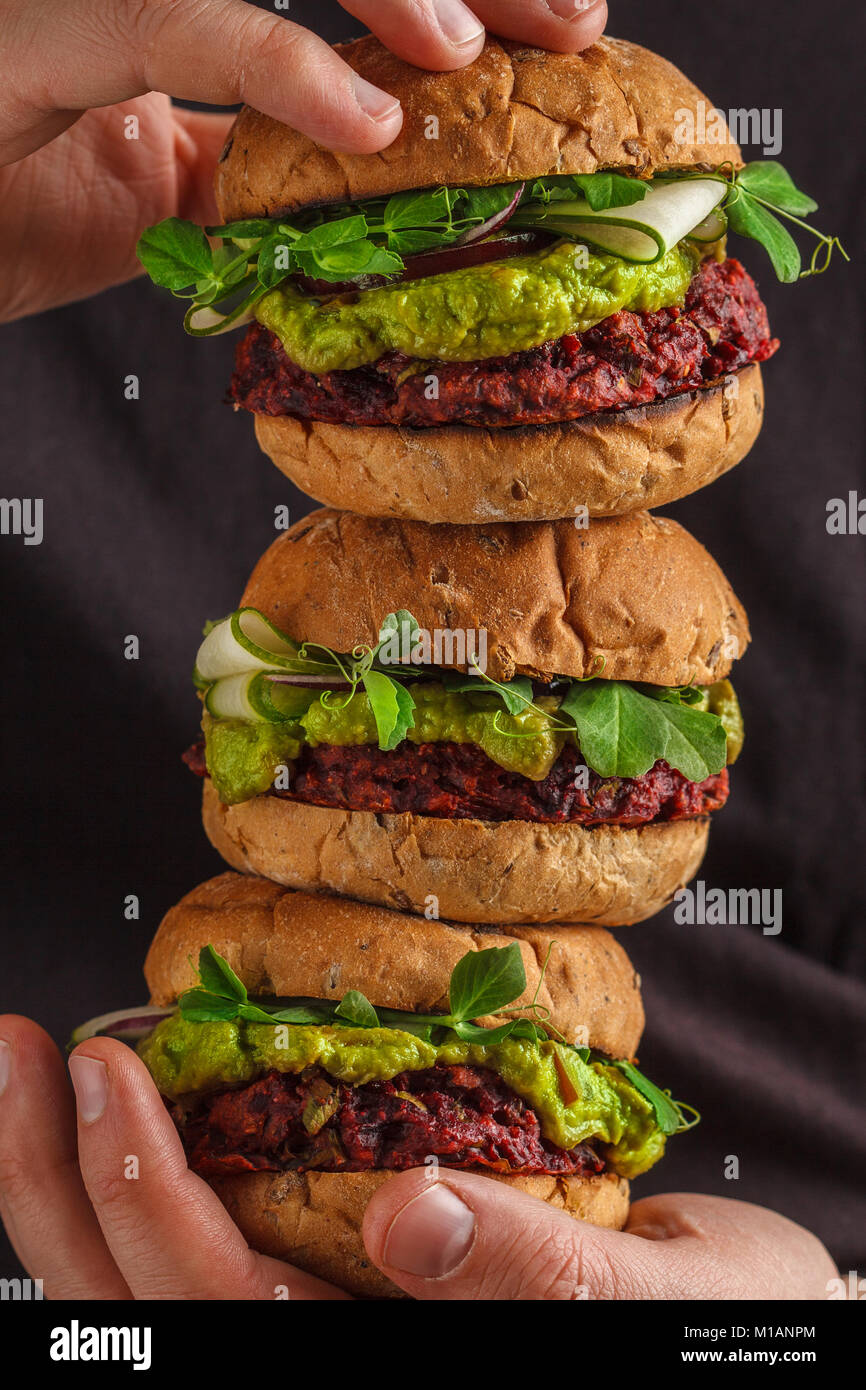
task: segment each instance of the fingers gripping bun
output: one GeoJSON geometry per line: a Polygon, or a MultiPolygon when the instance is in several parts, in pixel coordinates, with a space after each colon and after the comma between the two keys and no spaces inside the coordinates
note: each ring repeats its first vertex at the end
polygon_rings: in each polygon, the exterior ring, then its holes
{"type": "Polygon", "coordinates": [[[402,132],[386,150],[368,156],[329,152],[304,135],[246,106],[239,114],[222,155],[214,186],[223,220],[275,215],[322,203],[357,200],[442,184],[488,185],[537,177],[619,168],[648,177],[656,170],[742,164],[741,152],[725,128],[712,144],[694,139],[698,121],[683,121],[683,114],[711,109],[711,104],[681,72],[663,58],[632,43],[607,37],[578,54],[556,54],[489,37],[480,56],[468,67],[445,73],[428,73],[394,56],[376,38],[366,37],[336,48],[341,57],[364,78],[399,98],[405,114],[402,132]]]}
{"type": "MultiPolygon", "coordinates": [[[[524,1004],[533,999],[549,1011],[550,1024],[563,1034],[614,1056],[634,1056],[644,1022],[638,979],[624,951],[605,930],[573,926],[555,938],[537,927],[477,930],[405,915],[335,897],[294,893],[266,880],[227,873],[198,886],[165,915],[148,955],[144,969],[154,1004],[170,1004],[196,980],[190,960],[210,942],[242,979],[250,994],[335,999],[356,988],[378,1006],[425,1013],[447,1007],[449,977],[464,954],[519,942],[527,979],[524,1004]]],[[[370,1198],[394,1173],[375,1170],[352,1173],[263,1172],[212,1178],[210,1183],[251,1246],[365,1298],[404,1296],[368,1259],[362,1236],[363,1215],[370,1198]]],[[[610,1172],[591,1177],[507,1176],[487,1174],[582,1220],[618,1229],[626,1223],[629,1203],[629,1183],[610,1172]]]]}
{"type": "MultiPolygon", "coordinates": [[[[325,1173],[247,1174],[212,1180],[212,1185],[250,1245],[261,1253],[286,1261],[361,1298],[401,1298],[408,1297],[369,1261],[362,1237],[362,1221],[367,1204],[378,1188],[394,1175],[380,1170],[353,1174],[325,1173]]],[[[535,1176],[506,1176],[488,1172],[489,1178],[505,1183],[591,1224],[621,1230],[628,1218],[629,1184],[611,1173],[588,1178],[535,1176]]]]}

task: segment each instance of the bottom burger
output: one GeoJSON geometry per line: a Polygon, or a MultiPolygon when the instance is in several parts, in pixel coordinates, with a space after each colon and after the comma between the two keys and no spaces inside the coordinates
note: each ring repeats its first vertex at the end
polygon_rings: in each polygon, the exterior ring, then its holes
{"type": "Polygon", "coordinates": [[[401,1169],[427,1167],[431,1181],[447,1179],[447,1169],[468,1169],[511,1184],[593,1224],[621,1228],[628,1216],[629,1182],[661,1158],[668,1135],[691,1126],[686,1109],[644,1077],[633,1061],[644,1023],[638,979],[622,947],[601,927],[459,927],[331,896],[310,896],[261,879],[227,873],[198,887],[166,915],[144,965],[152,1005],[99,1018],[77,1030],[72,1042],[107,1034],[136,1044],[178,1128],[190,1166],[212,1184],[254,1249],[279,1257],[361,1296],[398,1296],[401,1292],[368,1261],[361,1233],[364,1209],[376,1189],[401,1169]]]}

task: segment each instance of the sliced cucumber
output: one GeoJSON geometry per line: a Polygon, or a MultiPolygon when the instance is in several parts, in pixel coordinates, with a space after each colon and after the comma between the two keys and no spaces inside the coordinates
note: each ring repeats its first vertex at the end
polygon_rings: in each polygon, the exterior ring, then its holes
{"type": "Polygon", "coordinates": [[[211,684],[204,698],[205,709],[214,717],[223,719],[234,718],[257,722],[279,722],[300,717],[320,692],[296,687],[275,685],[266,673],[259,670],[245,672],[224,677],[211,684]]]}
{"type": "Polygon", "coordinates": [[[277,628],[256,609],[247,607],[238,610],[227,618],[214,624],[203,641],[197,653],[194,678],[200,688],[232,675],[268,670],[277,673],[284,672],[300,675],[322,675],[340,682],[346,676],[333,659],[317,660],[299,655],[301,648],[277,628]]]}
{"type": "Polygon", "coordinates": [[[251,697],[253,687],[262,677],[262,671],[252,671],[232,675],[220,678],[210,685],[204,699],[205,709],[215,718],[235,718],[250,721],[260,721],[267,720],[268,716],[261,712],[251,697]]]}
{"type": "Polygon", "coordinates": [[[586,200],[578,199],[550,203],[550,213],[538,225],[564,234],[576,240],[585,240],[630,262],[650,263],[659,259],[695,229],[702,226],[725,196],[728,187],[723,180],[714,178],[690,178],[653,185],[642,201],[619,209],[613,208],[595,213],[586,200]]]}
{"type": "Polygon", "coordinates": [[[705,219],[689,232],[688,238],[698,242],[710,244],[720,240],[727,232],[728,222],[725,213],[717,208],[712,211],[705,219]]]}
{"type": "Polygon", "coordinates": [[[213,626],[200,646],[196,659],[196,674],[203,682],[210,682],[234,674],[259,670],[284,668],[297,657],[298,648],[254,608],[241,609],[213,626]]]}
{"type": "Polygon", "coordinates": [[[197,337],[216,336],[228,332],[253,321],[255,317],[254,306],[268,291],[266,287],[260,287],[259,291],[241,302],[234,310],[227,314],[223,314],[209,305],[192,305],[184,316],[184,328],[187,333],[197,337]]]}

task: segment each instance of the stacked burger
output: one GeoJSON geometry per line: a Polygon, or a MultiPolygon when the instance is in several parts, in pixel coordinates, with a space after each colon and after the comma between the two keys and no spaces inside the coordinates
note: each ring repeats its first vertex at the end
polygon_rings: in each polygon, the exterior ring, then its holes
{"type": "Polygon", "coordinates": [[[399,1292],[367,1262],[359,1227],[376,1187],[403,1168],[427,1165],[434,1181],[461,1167],[517,1185],[585,1220],[621,1228],[628,1214],[628,1183],[661,1157],[667,1137],[690,1124],[688,1112],[635,1065],[643,1021],[638,978],[610,932],[655,914],[697,870],[744,734],[730,669],[749,641],[745,613],[713,559],[680,525],[639,509],[669,502],[714,479],[744,456],[761,426],[761,364],[776,348],[755,283],[725,247],[728,226],[741,229],[755,176],[730,138],[706,147],[676,134],[683,109],[698,112],[703,95],[662,58],[612,38],[568,57],[489,39],[475,64],[459,72],[427,75],[367,38],[339,49],[360,75],[400,97],[406,118],[400,139],[380,156],[338,155],[251,109],[239,114],[216,175],[222,225],[207,232],[172,220],[144,233],[139,254],[154,279],[190,301],[186,327],[202,336],[243,326],[230,393],[236,407],[252,411],[263,450],[323,506],[280,535],[258,562],[233,614],[207,624],[194,666],[202,729],[185,760],[203,780],[205,830],[232,870],[191,892],[163,921],[146,962],[150,1008],[88,1026],[135,1040],[178,1126],[191,1166],[215,1186],[252,1244],[367,1296],[399,1292]]]}

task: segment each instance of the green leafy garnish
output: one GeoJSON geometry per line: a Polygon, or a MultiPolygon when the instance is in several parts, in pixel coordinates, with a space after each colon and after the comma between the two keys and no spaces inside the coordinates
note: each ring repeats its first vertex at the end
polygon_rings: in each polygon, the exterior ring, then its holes
{"type": "Polygon", "coordinates": [[[673,1100],[668,1092],[661,1091],[630,1062],[626,1060],[617,1060],[613,1064],[652,1106],[658,1126],[666,1136],[686,1131],[698,1123],[700,1118],[699,1114],[690,1107],[673,1100]],[[688,1121],[683,1111],[691,1111],[694,1118],[688,1121]]]}
{"type": "Polygon", "coordinates": [[[148,228],[143,232],[136,249],[138,258],[155,284],[177,292],[205,281],[213,274],[214,256],[203,229],[192,222],[172,217],[148,228]]]}
{"type": "Polygon", "coordinates": [[[847,262],[849,257],[838,237],[822,233],[802,219],[818,209],[818,204],[808,195],[798,189],[784,167],[776,161],[753,161],[737,172],[725,166],[716,173],[728,182],[729,188],[721,208],[734,232],[759,242],[768,253],[779,281],[788,283],[826,271],[836,249],[847,262]],[[801,252],[783,222],[787,222],[814,236],[816,243],[808,268],[803,271],[801,252]]]}
{"type": "Polygon", "coordinates": [[[583,685],[573,684],[560,705],[559,714],[573,719],[580,747],[587,764],[602,777],[640,777],[660,759],[664,759],[690,781],[700,782],[725,767],[727,752],[727,734],[720,718],[706,711],[696,710],[676,698],[675,688],[663,688],[663,696],[651,696],[624,682],[595,680],[583,685]]]}
{"type": "MultiPolygon", "coordinates": [[[[520,1015],[490,1029],[475,1023],[473,1019],[490,1014],[505,1014],[519,1011],[513,1003],[526,991],[526,976],[518,941],[507,946],[466,953],[455,965],[449,981],[449,1013],[424,1015],[374,1007],[362,992],[350,989],[339,1002],[303,1000],[252,1005],[241,980],[210,943],[200,950],[198,965],[199,984],[182,994],[179,1001],[180,1016],[192,1022],[222,1022],[239,1020],[274,1025],[287,1023],[399,1029],[429,1041],[442,1038],[447,1029],[463,1041],[491,1046],[512,1038],[544,1043],[556,1030],[549,1024],[549,1011],[538,1003],[554,942],[550,943],[532,1000],[519,1009],[520,1015]],[[544,1019],[545,1027],[534,1019],[544,1019]]],[[[692,1127],[700,1117],[688,1121],[683,1111],[690,1110],[651,1083],[629,1060],[606,1062],[618,1068],[635,1089],[652,1105],[658,1126],[666,1136],[692,1127]]],[[[554,1050],[588,1063],[593,1056],[591,1048],[569,1043],[557,1035],[554,1050]]],[[[324,1123],[319,1105],[330,1106],[331,1088],[324,1085],[304,1123],[324,1123]]]]}
{"type": "MultiPolygon", "coordinates": [[[[584,198],[593,213],[630,206],[644,199],[653,182],[612,171],[540,178],[525,186],[513,183],[484,188],[443,187],[404,192],[385,198],[305,210],[289,218],[255,218],[204,228],[178,218],[169,218],[144,230],[136,248],[139,260],[154,283],[191,302],[184,324],[195,335],[206,336],[248,322],[260,297],[288,279],[301,277],[336,285],[349,282],[360,288],[403,274],[407,257],[449,246],[508,206],[520,189],[522,194],[508,231],[545,229],[552,214],[556,216],[556,235],[568,237],[568,218],[557,211],[557,204],[584,198]]],[[[759,242],[768,251],[779,279],[789,281],[825,270],[835,249],[849,259],[838,238],[823,234],[802,220],[817,209],[815,201],[798,189],[782,165],[775,161],[756,161],[737,171],[722,165],[714,175],[728,187],[720,206],[732,230],[759,242]],[[780,218],[813,235],[817,242],[808,270],[802,271],[800,252],[780,218]]],[[[677,173],[658,175],[658,182],[708,175],[677,173]]],[[[587,231],[583,225],[575,237],[582,242],[587,231]]]]}
{"type": "Polygon", "coordinates": [[[227,961],[209,945],[199,954],[199,975],[203,989],[214,994],[236,999],[246,1002],[247,992],[242,982],[229,965],[227,961]]]}
{"type": "Polygon", "coordinates": [[[449,988],[449,1004],[451,1017],[460,1020],[472,1019],[481,1015],[496,1013],[501,1007],[509,1004],[521,994],[526,986],[526,978],[519,947],[516,941],[505,948],[496,948],[468,953],[456,965],[451,976],[449,988]]]}
{"type": "MultiPolygon", "coordinates": [[[[583,196],[593,211],[603,211],[613,207],[629,206],[644,199],[651,186],[651,182],[612,171],[606,171],[587,175],[567,175],[538,179],[532,184],[531,201],[542,202],[545,206],[558,201],[567,201],[583,196]]],[[[525,213],[525,208],[521,204],[521,211],[525,213]]]]}
{"type": "Polygon", "coordinates": [[[397,681],[382,672],[370,669],[363,674],[362,680],[376,723],[379,736],[379,748],[388,751],[392,750],[405,738],[408,731],[414,724],[414,701],[409,691],[397,681]]]}
{"type": "Polygon", "coordinates": [[[252,1022],[320,1023],[327,1019],[327,1006],[312,1002],[286,1008],[280,1005],[265,1009],[250,1003],[246,987],[220,954],[209,943],[199,952],[198,971],[200,986],[186,991],[179,1002],[182,1015],[194,1022],[231,1021],[238,1018],[252,1022]]]}
{"type": "Polygon", "coordinates": [[[533,690],[531,680],[527,677],[517,676],[507,683],[498,683],[485,676],[463,675],[457,672],[444,672],[443,677],[443,684],[446,690],[456,693],[495,693],[499,695],[508,713],[515,716],[533,704],[533,690]]]}
{"type": "MultiPolygon", "coordinates": [[[[531,678],[521,675],[504,684],[491,678],[473,660],[469,674],[432,667],[415,667],[405,660],[385,662],[382,657],[395,634],[408,641],[410,651],[420,625],[407,609],[385,615],[376,645],[361,645],[349,654],[340,654],[313,642],[298,644],[268,624],[271,631],[289,651],[274,652],[275,668],[258,676],[261,681],[287,673],[330,678],[348,686],[348,692],[324,690],[318,698],[324,706],[338,706],[351,700],[360,686],[365,691],[376,726],[379,748],[389,752],[399,745],[415,725],[415,701],[405,682],[413,678],[436,678],[451,693],[484,694],[498,698],[509,716],[518,717],[531,711],[539,717],[540,730],[566,734],[577,740],[586,765],[602,777],[640,777],[662,758],[691,781],[698,782],[722,770],[727,760],[727,733],[719,715],[693,706],[704,701],[705,692],[694,686],[664,687],[602,679],[595,675],[558,681],[559,704],[555,711],[535,702],[531,678]]],[[[539,726],[526,730],[504,728],[499,722],[502,711],[496,711],[494,726],[503,737],[522,739],[538,737],[539,726]]],[[[283,718],[277,702],[271,701],[260,710],[260,717],[278,721],[283,718]]],[[[210,685],[196,669],[193,680],[206,699],[210,685]]],[[[259,660],[264,649],[256,647],[254,653],[259,660]]],[[[231,625],[234,615],[222,621],[231,625]]]]}
{"type": "Polygon", "coordinates": [[[366,997],[360,991],[352,990],[347,992],[337,1006],[335,1012],[335,1017],[341,1018],[358,1027],[379,1027],[379,1021],[375,1010],[366,997]]]}
{"type": "MultiPolygon", "coordinates": [[[[526,1017],[512,1018],[492,1030],[477,1026],[472,1020],[490,1013],[509,1013],[509,1006],[526,990],[526,977],[518,942],[510,942],[509,946],[468,953],[454,966],[449,985],[449,1011],[444,1014],[423,1015],[388,1009],[376,1009],[359,990],[348,991],[339,1002],[315,1001],[278,1001],[260,1006],[249,1003],[245,986],[210,944],[200,951],[198,969],[200,985],[185,992],[179,1001],[181,1016],[195,1022],[243,1020],[270,1023],[330,1023],[364,1028],[395,1027],[430,1040],[435,1030],[450,1029],[465,1040],[493,1043],[513,1036],[541,1041],[548,1036],[541,1025],[526,1017]]],[[[544,974],[543,969],[533,1000],[523,1010],[546,1020],[548,1011],[537,1002],[544,974]]]]}

